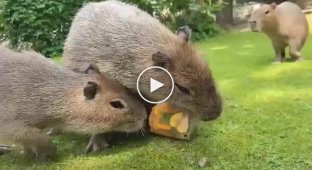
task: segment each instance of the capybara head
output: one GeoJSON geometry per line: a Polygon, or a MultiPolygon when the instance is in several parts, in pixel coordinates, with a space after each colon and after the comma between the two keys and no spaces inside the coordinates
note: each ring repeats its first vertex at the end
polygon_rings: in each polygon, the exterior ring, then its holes
{"type": "Polygon", "coordinates": [[[91,64],[86,70],[85,73],[90,75],[90,80],[86,82],[84,88],[80,90],[80,94],[77,98],[79,104],[76,109],[78,114],[74,114],[76,119],[72,119],[78,121],[78,123],[85,125],[85,131],[95,133],[100,133],[113,131],[126,132],[131,132],[136,131],[144,127],[147,116],[146,110],[143,104],[134,96],[123,86],[114,80],[110,79],[104,75],[99,73],[99,71],[96,66],[91,64]]]}
{"type": "Polygon", "coordinates": [[[276,21],[276,12],[275,14],[276,4],[274,3],[270,4],[265,4],[260,7],[254,11],[249,20],[250,27],[252,31],[256,32],[268,30],[272,28],[272,27],[276,27],[277,22],[276,21]]]}
{"type": "Polygon", "coordinates": [[[206,62],[199,55],[194,49],[189,42],[191,34],[191,30],[187,27],[182,27],[177,30],[178,39],[178,43],[173,43],[169,51],[171,52],[167,54],[160,52],[155,53],[152,57],[155,65],[163,67],[169,71],[173,77],[175,84],[175,89],[173,95],[169,100],[169,102],[177,105],[182,109],[196,114],[194,115],[202,115],[201,119],[206,121],[215,119],[219,117],[222,111],[222,100],[218,92],[216,87],[210,70],[206,62]]]}

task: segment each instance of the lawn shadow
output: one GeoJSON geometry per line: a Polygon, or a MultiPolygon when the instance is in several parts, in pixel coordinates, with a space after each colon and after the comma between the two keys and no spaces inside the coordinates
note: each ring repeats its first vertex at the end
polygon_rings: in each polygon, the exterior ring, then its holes
{"type": "Polygon", "coordinates": [[[69,133],[65,133],[67,134],[56,135],[52,137],[53,141],[57,146],[58,150],[57,152],[57,156],[54,160],[45,162],[39,160],[26,158],[25,155],[20,152],[20,148],[15,149],[10,153],[0,156],[3,162],[3,166],[0,161],[0,167],[12,165],[15,167],[30,168],[35,165],[38,166],[49,166],[50,163],[55,164],[61,164],[71,159],[78,158],[89,158],[101,156],[113,155],[118,154],[122,152],[126,152],[140,148],[146,145],[153,136],[149,134],[145,134],[145,137],[141,134],[131,133],[128,134],[124,133],[113,133],[113,139],[111,147],[104,150],[104,151],[96,153],[85,154],[84,151],[90,137],[91,136],[85,135],[80,135],[69,133]]]}

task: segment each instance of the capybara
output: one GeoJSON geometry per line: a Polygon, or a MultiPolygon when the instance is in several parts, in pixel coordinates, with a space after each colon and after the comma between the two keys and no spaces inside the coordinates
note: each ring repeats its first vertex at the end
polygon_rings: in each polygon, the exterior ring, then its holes
{"type": "Polygon", "coordinates": [[[289,46],[290,61],[297,61],[301,59],[301,54],[300,52],[305,43],[308,36],[308,24],[307,20],[305,16],[299,7],[295,4],[287,1],[277,5],[275,3],[269,4],[265,4],[253,12],[253,13],[249,20],[250,26],[252,31],[256,32],[261,31],[267,35],[271,39],[273,47],[275,51],[276,58],[276,62],[286,61],[285,56],[285,47],[289,46]]]}
{"type": "MultiPolygon", "coordinates": [[[[64,53],[64,63],[66,67],[78,72],[82,72],[87,63],[92,62],[97,64],[101,72],[115,79],[132,91],[136,93],[136,82],[139,75],[143,70],[151,66],[159,66],[168,70],[171,74],[175,82],[175,88],[172,96],[166,101],[176,108],[185,112],[188,112],[198,119],[209,120],[217,119],[222,111],[222,105],[221,98],[215,85],[212,74],[206,62],[188,42],[190,39],[191,34],[186,27],[181,28],[174,34],[156,19],[150,15],[134,6],[117,1],[110,0],[104,2],[88,3],[76,14],[65,42],[64,53]]],[[[141,83],[142,87],[141,93],[150,100],[159,101],[163,99],[168,93],[168,89],[163,88],[154,93],[150,93],[149,84],[150,82],[148,74],[141,83]]],[[[152,73],[153,78],[167,84],[172,84],[163,71],[156,71],[152,73]]]]}
{"type": "MultiPolygon", "coordinates": [[[[54,157],[56,152],[56,147],[49,138],[41,129],[53,127],[64,131],[73,132],[84,134],[92,134],[116,131],[127,132],[134,132],[144,127],[147,116],[145,108],[142,103],[134,97],[120,84],[102,74],[101,75],[95,65],[91,64],[86,68],[85,73],[76,73],[70,70],[61,68],[50,60],[37,53],[28,51],[20,53],[16,52],[0,47],[0,92],[1,96],[0,101],[0,139],[18,143],[22,145],[26,154],[42,159],[46,159],[50,157],[54,157]]],[[[7,149],[2,147],[3,152],[7,149]]]]}

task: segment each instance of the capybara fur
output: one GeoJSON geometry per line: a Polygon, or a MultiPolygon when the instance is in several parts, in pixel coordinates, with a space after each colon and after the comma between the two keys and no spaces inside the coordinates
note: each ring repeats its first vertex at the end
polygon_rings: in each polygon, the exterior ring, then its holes
{"type": "Polygon", "coordinates": [[[289,46],[290,61],[297,61],[301,59],[301,50],[304,45],[306,40],[308,36],[308,24],[307,20],[305,16],[299,7],[295,4],[287,1],[277,5],[274,3],[270,4],[266,4],[262,5],[259,9],[255,10],[249,20],[250,24],[251,30],[256,32],[261,31],[267,35],[271,39],[273,47],[275,51],[276,58],[276,62],[286,61],[285,56],[285,48],[289,46]]]}
{"type": "Polygon", "coordinates": [[[37,53],[28,51],[20,53],[16,52],[0,47],[0,92],[1,96],[0,101],[0,139],[7,140],[22,145],[26,154],[45,159],[55,156],[56,151],[56,147],[49,138],[41,129],[48,128],[55,128],[70,132],[85,134],[90,134],[116,131],[127,132],[132,132],[141,129],[145,124],[146,114],[145,107],[120,84],[100,73],[93,63],[86,67],[86,73],[76,73],[70,70],[61,68],[50,60],[37,53]]]}
{"type": "MultiPolygon", "coordinates": [[[[171,74],[175,82],[175,87],[172,96],[166,101],[176,108],[193,115],[191,117],[204,120],[212,120],[218,118],[222,110],[222,105],[221,98],[215,85],[212,74],[207,64],[191,45],[188,41],[191,35],[186,26],[181,28],[175,34],[150,15],[134,6],[117,1],[110,0],[104,2],[90,3],[86,4],[75,16],[65,43],[64,52],[64,62],[66,67],[78,72],[82,72],[84,67],[90,62],[96,63],[100,71],[108,76],[116,79],[133,92],[136,92],[136,84],[139,74],[145,69],[151,66],[159,66],[168,70],[171,74]]],[[[162,71],[155,71],[142,77],[141,85],[141,93],[148,99],[154,101],[160,101],[168,95],[170,80],[166,74],[162,71]],[[150,93],[149,85],[150,81],[149,76],[168,85],[161,88],[154,93],[150,93]]]]}

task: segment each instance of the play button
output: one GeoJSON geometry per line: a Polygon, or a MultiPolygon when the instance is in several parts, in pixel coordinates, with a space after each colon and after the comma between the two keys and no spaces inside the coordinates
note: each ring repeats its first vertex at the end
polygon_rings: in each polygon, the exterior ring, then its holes
{"type": "Polygon", "coordinates": [[[151,93],[163,86],[164,86],[164,84],[152,78],[150,78],[150,91],[151,93]]]}
{"type": "Polygon", "coordinates": [[[149,103],[156,104],[162,103],[169,99],[174,89],[174,82],[172,77],[170,73],[165,69],[161,67],[155,66],[151,66],[153,67],[149,67],[142,71],[138,77],[136,87],[137,85],[137,91],[141,98],[147,102],[149,103]]]}

